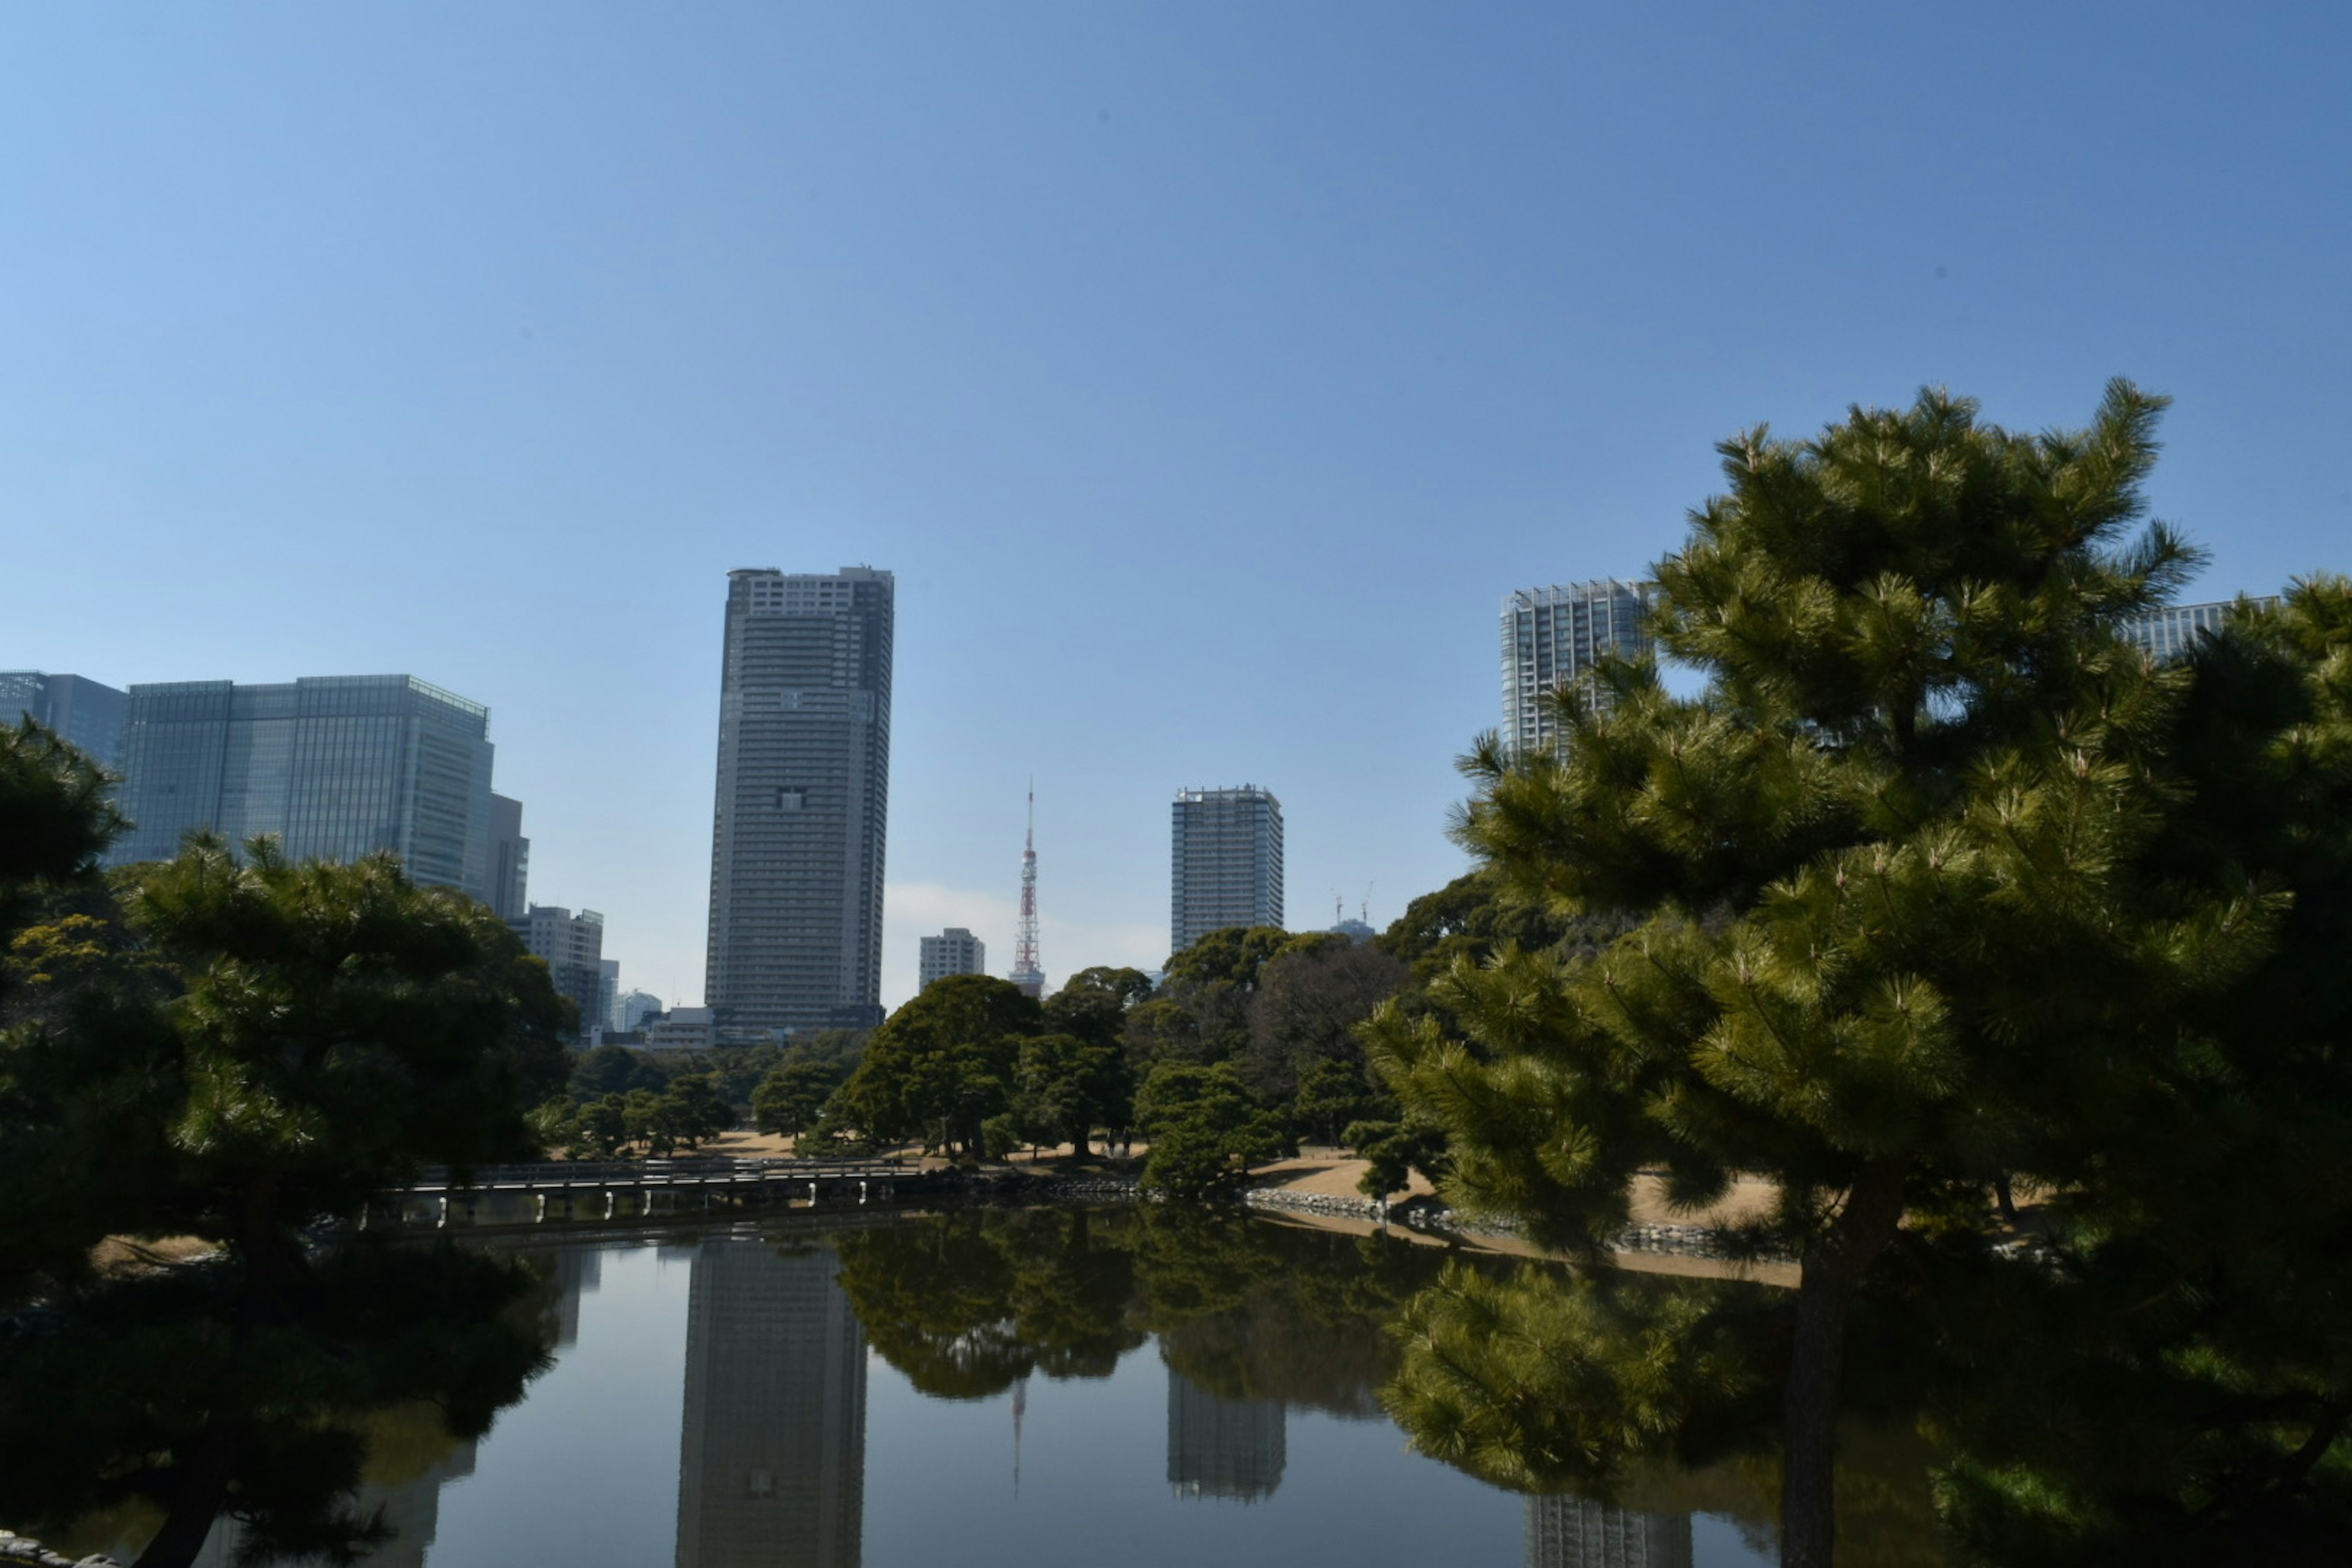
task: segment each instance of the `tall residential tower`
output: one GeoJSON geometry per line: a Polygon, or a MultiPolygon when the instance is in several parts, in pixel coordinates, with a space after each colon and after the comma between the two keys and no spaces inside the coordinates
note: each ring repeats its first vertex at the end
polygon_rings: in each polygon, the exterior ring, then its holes
{"type": "Polygon", "coordinates": [[[1282,926],[1284,921],[1283,820],[1279,803],[1270,791],[1247,784],[1234,788],[1180,789],[1171,811],[1171,952],[1181,952],[1207,931],[1235,926],[1282,926]]]}
{"type": "Polygon", "coordinates": [[[1501,613],[1502,742],[1508,752],[1548,747],[1554,742],[1554,721],[1548,699],[1563,685],[1591,690],[1591,670],[1604,653],[1637,659],[1649,652],[1652,645],[1643,623],[1654,590],[1652,584],[1604,579],[1514,591],[1504,597],[1501,613]]]}
{"type": "Polygon", "coordinates": [[[770,568],[730,572],[726,614],[705,997],[723,1029],[746,1032],[870,1026],[881,1021],[880,970],[895,586],[891,573],[856,566],[834,574],[789,574],[770,568]]]}

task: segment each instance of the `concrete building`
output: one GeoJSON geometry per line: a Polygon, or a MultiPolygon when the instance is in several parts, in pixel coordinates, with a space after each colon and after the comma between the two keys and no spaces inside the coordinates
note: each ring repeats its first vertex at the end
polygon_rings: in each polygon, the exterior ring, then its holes
{"type": "Polygon", "coordinates": [[[1527,1503],[1527,1568],[1694,1568],[1694,1535],[1690,1515],[1639,1512],[1584,1498],[1557,1495],[1528,1497],[1527,1503]]]}
{"type": "Polygon", "coordinates": [[[1554,723],[1548,699],[1564,685],[1594,690],[1589,674],[1604,653],[1635,659],[1649,654],[1653,646],[1643,624],[1654,590],[1653,584],[1605,579],[1513,591],[1503,598],[1501,615],[1502,742],[1511,752],[1555,744],[1554,723]]]}
{"type": "Polygon", "coordinates": [[[895,584],[890,573],[857,566],[828,575],[745,569],[730,573],[726,612],[705,996],[725,1028],[760,1030],[871,1026],[881,1022],[880,975],[895,584]]]}
{"type": "Polygon", "coordinates": [[[576,915],[564,907],[532,905],[523,917],[509,921],[530,952],[548,963],[557,993],[572,999],[579,1010],[579,1029],[574,1042],[584,1046],[604,1025],[604,977],[602,968],[603,916],[597,911],[583,909],[576,915]]]}
{"type": "Polygon", "coordinates": [[[1182,789],[1177,793],[1171,811],[1171,952],[1181,952],[1207,931],[1234,926],[1282,926],[1284,922],[1284,869],[1283,821],[1279,802],[1269,791],[1247,784],[1235,788],[1182,789]]]}
{"type": "Polygon", "coordinates": [[[0,671],[0,722],[13,726],[23,715],[49,730],[110,771],[119,769],[121,739],[127,704],[125,692],[79,675],[23,671],[0,671]]]}
{"type": "Polygon", "coordinates": [[[839,1260],[830,1248],[814,1247],[787,1257],[764,1240],[713,1236],[694,1251],[688,1292],[676,1568],[856,1568],[861,1560],[867,1361],[861,1326],[836,1279],[839,1260]]]}
{"type": "Polygon", "coordinates": [[[530,841],[521,831],[522,803],[493,792],[491,801],[489,894],[486,900],[501,919],[512,920],[528,912],[527,889],[530,841]]]}
{"type": "Polygon", "coordinates": [[[619,1018],[619,962],[614,959],[601,958],[599,962],[599,1011],[596,1022],[601,1028],[617,1030],[624,1027],[619,1018]]]}
{"type": "Polygon", "coordinates": [[[2220,630],[2241,603],[2263,611],[2277,611],[2282,602],[2278,595],[2266,595],[2170,606],[2147,612],[2130,618],[2121,628],[2123,636],[2160,663],[2184,658],[2194,647],[2200,634],[2220,630]]]}
{"type": "Polygon", "coordinates": [[[1167,1481],[1179,1497],[1226,1499],[1251,1502],[1270,1496],[1280,1485],[1286,1461],[1286,1408],[1279,1400],[1226,1398],[1204,1388],[1171,1367],[1168,1369],[1167,1481]]]}
{"type": "Polygon", "coordinates": [[[643,1047],[649,1050],[709,1050],[717,1043],[715,1010],[709,1007],[677,1007],[659,1016],[646,1019],[642,1031],[643,1047]]]}
{"type": "Polygon", "coordinates": [[[288,857],[347,862],[382,849],[397,853],[413,880],[457,889],[489,903],[492,748],[486,708],[405,675],[306,678],[281,685],[239,685],[225,680],[134,685],[128,693],[117,804],[135,825],[108,853],[110,865],[170,858],[191,830],[210,829],[236,845],[264,832],[278,836],[288,857]]]}
{"type": "Polygon", "coordinates": [[[919,989],[927,989],[934,981],[952,975],[985,973],[984,944],[966,928],[949,928],[938,936],[923,936],[919,942],[919,989]]]}

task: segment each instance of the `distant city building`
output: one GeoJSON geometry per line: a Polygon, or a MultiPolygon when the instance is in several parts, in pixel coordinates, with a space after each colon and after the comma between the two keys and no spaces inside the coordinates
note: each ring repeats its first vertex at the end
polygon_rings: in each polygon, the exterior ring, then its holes
{"type": "Polygon", "coordinates": [[[579,1010],[579,1026],[574,1043],[586,1044],[604,1025],[604,980],[602,969],[603,915],[584,909],[576,915],[564,907],[532,905],[524,916],[509,921],[530,952],[547,962],[557,993],[572,999],[579,1010]]]}
{"type": "Polygon", "coordinates": [[[688,1290],[675,1568],[856,1568],[861,1560],[868,1356],[860,1323],[836,1278],[838,1256],[826,1247],[785,1255],[761,1239],[712,1236],[703,1239],[694,1253],[688,1290]]]}
{"type": "Polygon", "coordinates": [[[597,1022],[600,1027],[617,1030],[625,1027],[619,1017],[619,964],[618,960],[604,958],[599,960],[599,1005],[597,1022]]]}
{"type": "Polygon", "coordinates": [[[889,572],[846,567],[831,576],[744,569],[730,573],[725,620],[706,997],[730,1028],[800,1030],[878,1025],[895,584],[889,572]]]}
{"type": "Polygon", "coordinates": [[[110,771],[119,768],[121,739],[128,698],[123,691],[78,675],[24,671],[0,671],[0,722],[13,727],[24,715],[54,732],[110,771]]]}
{"type": "Polygon", "coordinates": [[[491,801],[489,895],[486,900],[501,919],[511,920],[528,912],[527,892],[530,839],[521,834],[522,802],[493,792],[491,801]]]}
{"type": "Polygon", "coordinates": [[[2242,603],[2260,611],[2275,612],[2283,603],[2278,595],[2268,595],[2168,606],[2142,613],[2126,620],[2119,629],[2125,639],[2137,646],[2158,662],[2168,662],[2184,657],[2192,650],[2200,635],[2220,630],[2242,603]]]}
{"type": "Polygon", "coordinates": [[[625,1032],[637,1030],[648,1016],[664,1011],[663,999],[640,990],[631,990],[623,994],[617,1005],[619,1029],[625,1032]]]}
{"type": "Polygon", "coordinates": [[[920,939],[919,989],[928,988],[935,981],[952,975],[985,973],[985,946],[971,931],[961,928],[949,928],[938,936],[926,936],[920,939]]]}
{"type": "Polygon", "coordinates": [[[1286,1406],[1277,1399],[1229,1399],[1207,1390],[1171,1366],[1168,1370],[1167,1479],[1179,1497],[1210,1497],[1252,1501],[1270,1496],[1280,1485],[1286,1461],[1286,1406]]]}
{"type": "Polygon", "coordinates": [[[1578,686],[1593,692],[1591,671],[1604,654],[1636,659],[1649,653],[1652,647],[1643,621],[1654,594],[1654,584],[1604,579],[1514,591],[1503,597],[1501,616],[1502,742],[1507,751],[1548,748],[1556,742],[1554,720],[1549,699],[1562,686],[1578,686]]]}
{"type": "Polygon", "coordinates": [[[1556,1495],[1529,1497],[1527,1503],[1527,1568],[1694,1568],[1694,1539],[1690,1515],[1639,1512],[1583,1498],[1556,1495]]]}
{"type": "Polygon", "coordinates": [[[109,864],[169,858],[189,831],[208,828],[237,846],[257,834],[276,834],[289,858],[348,862],[382,849],[397,853],[409,877],[420,883],[455,888],[489,903],[492,746],[486,708],[405,675],[306,678],[286,684],[240,685],[226,680],[133,685],[128,694],[117,802],[135,826],[110,848],[109,864]]]}
{"type": "Polygon", "coordinates": [[[650,1050],[709,1050],[718,1043],[715,1010],[709,1007],[675,1007],[664,1015],[646,1019],[642,1030],[644,1048],[650,1050]]]}
{"type": "Polygon", "coordinates": [[[1235,926],[1282,926],[1284,922],[1283,820],[1279,803],[1270,791],[1245,784],[1235,788],[1182,789],[1177,793],[1171,811],[1171,952],[1181,952],[1207,931],[1235,926]]]}
{"type": "Polygon", "coordinates": [[[1342,918],[1330,930],[1330,934],[1345,935],[1360,945],[1372,941],[1378,933],[1373,927],[1361,920],[1342,918]]]}

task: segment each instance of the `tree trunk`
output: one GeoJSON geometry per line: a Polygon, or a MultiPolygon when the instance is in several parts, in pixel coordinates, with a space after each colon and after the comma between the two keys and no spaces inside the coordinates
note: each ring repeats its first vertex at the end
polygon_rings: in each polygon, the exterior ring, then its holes
{"type": "Polygon", "coordinates": [[[1802,1263],[1790,1363],[1784,1388],[1784,1475],[1781,1503],[1781,1568],[1832,1568],[1835,1535],[1834,1477],[1836,1433],[1844,1336],[1849,1308],[1861,1279],[1892,1240],[1901,1220],[1903,1173],[1898,1165],[1880,1162],[1864,1168],[1827,1234],[1808,1247],[1802,1263]]]}

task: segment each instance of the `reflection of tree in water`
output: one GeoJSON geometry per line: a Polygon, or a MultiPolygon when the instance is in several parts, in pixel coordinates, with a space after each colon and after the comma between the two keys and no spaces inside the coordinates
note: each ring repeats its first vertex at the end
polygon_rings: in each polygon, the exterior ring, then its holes
{"type": "Polygon", "coordinates": [[[843,1282],[875,1348],[921,1391],[940,1397],[986,1398],[1034,1371],[1054,1378],[1108,1377],[1119,1360],[1156,1333],[1168,1363],[1207,1391],[1231,1399],[1275,1399],[1362,1418],[1378,1414],[1374,1395],[1396,1357],[1381,1326],[1397,1304],[1435,1274],[1441,1254],[1397,1239],[1345,1236],[1270,1224],[1248,1215],[1158,1205],[1119,1209],[961,1210],[838,1237],[843,1282]]]}
{"type": "MultiPolygon", "coordinates": [[[[1778,1385],[1769,1368],[1789,1293],[1746,1283],[1528,1265],[1507,1273],[1454,1267],[1406,1305],[1395,1327],[1403,1363],[1381,1397],[1417,1449],[1501,1487],[1562,1497],[1541,1531],[1530,1512],[1530,1563],[1540,1538],[1556,1561],[1618,1562],[1619,1557],[1559,1556],[1581,1542],[1597,1550],[1609,1542],[1629,1564],[1647,1562],[1641,1551],[1673,1551],[1604,1510],[1682,1518],[1699,1512],[1729,1517],[1762,1549],[1776,1529],[1780,1473],[1774,1439],[1778,1385]]],[[[1841,1428],[1836,1489],[1842,1556],[1891,1568],[1939,1568],[1950,1559],[1935,1518],[1927,1480],[1936,1456],[1889,1405],[1855,1410],[1841,1428]]],[[[1900,1389],[1902,1380],[1866,1364],[1855,1385],[1900,1389]]]]}
{"type": "Polygon", "coordinates": [[[220,1517],[233,1518],[247,1562],[334,1556],[387,1542],[396,1526],[358,1491],[369,1480],[379,1493],[415,1479],[481,1434],[546,1361],[540,1324],[549,1281],[526,1267],[457,1252],[360,1247],[322,1258],[267,1308],[231,1294],[226,1270],[198,1268],[119,1284],[67,1305],[0,1344],[0,1517],[62,1542],[144,1541],[141,1568],[192,1563],[220,1517]]]}

